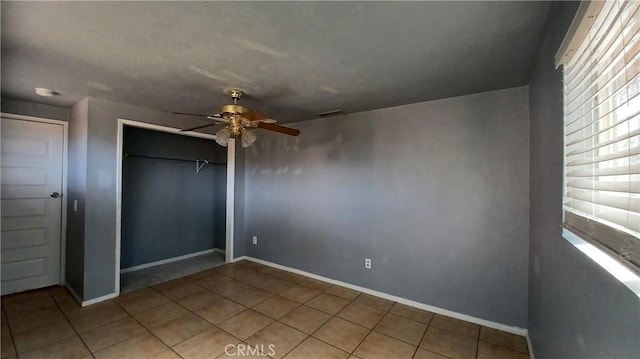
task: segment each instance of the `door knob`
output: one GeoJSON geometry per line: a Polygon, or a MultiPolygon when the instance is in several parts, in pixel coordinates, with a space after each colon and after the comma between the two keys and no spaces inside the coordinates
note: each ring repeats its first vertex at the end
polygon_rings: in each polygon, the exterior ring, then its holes
{"type": "Polygon", "coordinates": [[[60,193],[58,192],[53,192],[49,195],[53,198],[58,198],[60,197],[60,193]]]}

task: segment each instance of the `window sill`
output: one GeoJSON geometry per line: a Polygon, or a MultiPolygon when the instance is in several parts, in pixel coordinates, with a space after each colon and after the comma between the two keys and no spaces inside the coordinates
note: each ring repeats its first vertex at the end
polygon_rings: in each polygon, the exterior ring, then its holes
{"type": "Polygon", "coordinates": [[[640,298],[640,276],[629,269],[619,262],[608,253],[588,242],[564,227],[562,231],[562,236],[569,242],[599,265],[613,276],[619,281],[626,286],[635,294],[640,298]]]}

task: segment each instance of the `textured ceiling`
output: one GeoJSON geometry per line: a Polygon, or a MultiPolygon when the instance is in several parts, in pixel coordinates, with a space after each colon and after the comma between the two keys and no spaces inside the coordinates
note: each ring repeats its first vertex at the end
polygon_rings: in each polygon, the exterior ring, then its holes
{"type": "Polygon", "coordinates": [[[113,2],[1,2],[1,90],[4,97],[68,107],[88,95],[159,110],[205,113],[217,113],[219,106],[229,102],[223,90],[238,86],[248,94],[240,103],[266,112],[283,122],[312,119],[319,113],[337,109],[354,112],[523,85],[528,83],[545,24],[550,2],[500,2],[113,2]],[[53,98],[42,98],[34,94],[33,87],[48,87],[62,94],[53,98]]]}

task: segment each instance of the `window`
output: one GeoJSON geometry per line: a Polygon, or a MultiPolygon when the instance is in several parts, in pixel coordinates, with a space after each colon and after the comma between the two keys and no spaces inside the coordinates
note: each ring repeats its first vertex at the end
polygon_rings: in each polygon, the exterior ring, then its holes
{"type": "Polygon", "coordinates": [[[563,65],[564,83],[564,192],[563,208],[565,228],[611,253],[636,270],[640,267],[640,57],[640,1],[618,1],[583,2],[556,59],[558,65],[563,65]]]}

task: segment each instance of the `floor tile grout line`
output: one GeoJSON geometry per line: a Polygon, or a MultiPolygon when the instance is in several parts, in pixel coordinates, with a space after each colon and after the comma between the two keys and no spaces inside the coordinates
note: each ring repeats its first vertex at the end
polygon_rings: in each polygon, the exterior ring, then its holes
{"type": "MultiPolygon", "coordinates": [[[[342,308],[337,313],[333,314],[327,313],[318,309],[308,306],[309,308],[318,310],[324,313],[331,315],[331,317],[324,322],[310,334],[308,336],[305,340],[309,337],[312,337],[342,351],[347,353],[351,355],[355,355],[353,353],[371,333],[375,327],[384,317],[388,312],[393,305],[393,303],[387,310],[362,339],[350,353],[322,339],[315,336],[314,334],[316,333],[333,318],[337,318],[366,329],[369,329],[359,324],[343,318],[337,316],[339,313],[350,304],[355,302],[355,300],[363,293],[361,293],[349,301],[351,302],[342,308]]],[[[301,341],[296,347],[302,343],[301,341]]],[[[363,304],[359,305],[367,306],[363,304]]],[[[326,292],[326,290],[323,292],[322,293],[326,292]]],[[[292,351],[296,348],[295,348],[290,351],[292,351]]],[[[350,299],[344,298],[348,300],[350,299]]]]}
{"type": "MultiPolygon", "coordinates": [[[[159,289],[148,287],[154,290],[160,294],[164,296],[172,302],[188,311],[188,312],[193,314],[204,320],[211,325],[241,342],[245,342],[231,333],[226,331],[222,328],[217,325],[212,323],[207,320],[183,305],[179,303],[175,300],[166,296],[161,291],[157,290],[159,289]]],[[[211,293],[220,295],[222,297],[234,301],[225,296],[221,295],[212,291],[208,288],[202,286],[197,283],[194,283],[194,279],[191,275],[180,278],[191,277],[185,281],[196,285],[211,293]]],[[[173,349],[174,347],[185,341],[194,337],[211,328],[199,332],[190,337],[185,339],[180,342],[175,344],[172,346],[167,346],[175,353],[180,357],[183,357],[173,349]]],[[[165,343],[152,332],[148,329],[141,322],[140,324],[147,330],[166,345],[165,343]]],[[[235,314],[234,316],[239,314],[249,309],[243,305],[245,308],[244,310],[235,314]]],[[[223,265],[209,269],[219,268],[223,265]]],[[[237,280],[233,278],[229,279],[237,280]]],[[[241,305],[241,303],[237,303],[241,305]]],[[[138,320],[134,318],[136,321],[138,320]]],[[[198,273],[193,273],[196,274],[198,273]]],[[[160,284],[162,283],[157,283],[160,284]]],[[[180,299],[182,298],[177,298],[180,299]]],[[[153,307],[156,308],[158,307],[153,307]]],[[[228,318],[229,319],[232,317],[228,318]]]]}
{"type": "MultiPolygon", "coordinates": [[[[51,343],[29,349],[23,353],[18,353],[18,347],[15,340],[15,335],[22,333],[14,333],[12,326],[9,321],[9,319],[6,311],[6,303],[2,302],[2,306],[5,307],[3,310],[5,314],[6,318],[7,326],[8,326],[16,358],[19,358],[21,354],[27,353],[33,350],[35,350],[47,345],[49,345],[69,338],[65,338],[58,340],[51,343]]],[[[46,292],[47,296],[43,296],[43,298],[48,296],[54,303],[57,308],[58,304],[54,297],[49,293],[49,289],[36,289],[28,292],[37,292],[41,290],[46,292]]],[[[27,331],[34,330],[50,325],[57,323],[55,322],[33,328],[27,331]]],[[[63,315],[64,317],[64,314],[60,308],[59,308],[63,315]]],[[[35,298],[34,300],[39,298],[35,298]]]]}
{"type": "MultiPolygon", "coordinates": [[[[135,320],[152,335],[165,345],[175,353],[182,359],[182,355],[175,351],[174,347],[212,328],[208,328],[178,342],[173,345],[169,345],[161,339],[154,333],[136,318],[131,314],[129,315],[135,320]]],[[[228,332],[217,325],[212,323],[178,302],[168,297],[155,288],[147,287],[154,290],[168,299],[172,302],[186,310],[188,312],[195,315],[210,324],[214,327],[220,330],[238,340],[242,342],[243,340],[228,332]]],[[[139,312],[142,313],[151,310],[155,309],[167,303],[164,303],[149,309],[145,311],[139,312]]],[[[246,309],[235,314],[235,316],[245,311],[250,308],[246,308],[246,309]]],[[[204,287],[205,290],[211,291],[204,287]]],[[[192,282],[192,279],[187,281],[192,282]]],[[[191,283],[194,284],[198,285],[195,283],[191,283]]]]}
{"type": "MultiPolygon", "coordinates": [[[[292,312],[303,306],[319,311],[326,314],[331,315],[330,313],[327,313],[312,307],[306,305],[309,301],[316,297],[325,292],[326,291],[322,291],[314,296],[310,297],[307,301],[301,303],[294,300],[292,301],[299,303],[299,305],[280,318],[274,321],[300,332],[307,336],[297,344],[283,355],[283,359],[287,355],[293,351],[300,345],[310,337],[321,341],[331,346],[344,352],[347,352],[334,346],[334,345],[312,335],[334,317],[338,314],[337,313],[331,316],[324,322],[315,330],[310,334],[304,332],[297,328],[295,328],[284,322],[279,320],[287,315],[287,314],[292,312]]],[[[261,332],[259,331],[253,334],[261,332]]],[[[292,300],[289,297],[288,299],[292,300]]],[[[311,287],[306,287],[309,288],[311,287]]],[[[310,288],[313,289],[315,288],[310,288]]],[[[270,324],[271,325],[274,323],[270,324]]],[[[251,337],[247,338],[248,339],[251,337]]]]}
{"type": "MultiPolygon", "coordinates": [[[[307,337],[312,336],[317,339],[324,342],[329,345],[336,347],[329,343],[323,340],[314,336],[315,333],[325,324],[330,320],[335,317],[347,306],[351,303],[354,303],[361,294],[360,292],[357,296],[352,299],[348,299],[343,297],[337,296],[350,301],[350,303],[344,306],[341,310],[334,314],[328,313],[317,308],[312,307],[307,305],[307,307],[317,310],[332,316],[312,333],[307,335],[307,337]]],[[[234,316],[239,314],[247,310],[247,309],[251,309],[255,311],[254,307],[276,295],[280,295],[280,293],[276,293],[270,292],[270,293],[274,294],[264,299],[250,307],[248,307],[244,304],[238,302],[231,298],[231,296],[240,291],[236,291],[231,293],[227,296],[222,295],[221,296],[246,307],[246,309],[240,312],[235,314],[234,316]]],[[[391,309],[397,302],[393,302],[393,304],[387,309],[383,315],[374,326],[368,333],[361,342],[357,345],[355,351],[361,344],[363,340],[373,332],[375,331],[375,328],[384,318],[386,316],[390,313],[391,309]]],[[[298,308],[302,305],[305,305],[309,302],[315,298],[328,291],[332,287],[330,286],[323,291],[322,291],[314,296],[311,297],[302,303],[298,302],[300,305],[294,309],[292,311],[298,308]]],[[[260,290],[265,290],[262,288],[257,287],[249,282],[242,281],[241,279],[232,277],[227,277],[234,281],[247,284],[251,286],[260,290]]],[[[431,323],[435,315],[430,319],[426,329],[425,330],[420,341],[416,346],[416,351],[415,349],[414,355],[416,354],[418,349],[420,348],[420,344],[425,335],[427,330],[431,323]]],[[[407,344],[414,345],[405,341],[401,339],[399,339],[380,333],[376,331],[376,333],[387,336],[393,339],[395,339],[407,344]]],[[[208,288],[200,286],[205,290],[214,294],[220,295],[221,294],[215,292],[208,288]]],[[[198,316],[206,321],[206,319],[202,318],[195,312],[190,309],[183,306],[186,310],[198,316]]],[[[278,319],[267,316],[271,319],[280,323],[286,325],[286,324],[278,319]]],[[[191,279],[186,282],[190,282],[195,285],[198,285],[198,283],[193,283],[195,279],[191,279]]],[[[297,285],[300,285],[312,289],[317,290],[319,289],[308,287],[303,284],[298,283],[297,285]]],[[[337,317],[347,321],[353,324],[360,325],[343,318],[337,317]]],[[[168,298],[173,301],[177,304],[180,305],[180,304],[173,300],[174,299],[168,298]]],[[[451,332],[451,331],[444,328],[438,328],[451,332]]],[[[152,288],[157,291],[160,292],[157,288],[152,288]]],[[[406,319],[412,320],[414,319],[402,317],[406,319]]],[[[208,321],[207,321],[213,325],[218,326],[208,321]]],[[[246,342],[246,340],[241,340],[242,342],[246,342]]],[[[378,308],[372,307],[376,310],[378,308]]],[[[476,341],[480,341],[477,338],[476,341]]],[[[224,331],[221,327],[220,329],[224,331]]],[[[230,332],[229,334],[233,336],[230,332]]],[[[270,324],[269,325],[273,324],[273,322],[270,324]]],[[[234,336],[235,338],[240,339],[234,336]]],[[[478,347],[478,344],[475,346],[478,347]]],[[[343,349],[337,348],[341,350],[343,349]]],[[[363,304],[357,303],[363,305],[363,304]]],[[[225,274],[220,274],[223,275],[225,274]]],[[[289,299],[291,298],[286,298],[289,299]]],[[[265,328],[261,329],[262,330],[265,328]]],[[[257,333],[260,331],[256,332],[257,333]]],[[[186,340],[189,338],[185,339],[186,340]]],[[[288,353],[291,351],[287,352],[288,353]]]]}
{"type": "MultiPolygon", "coordinates": [[[[186,281],[202,288],[206,291],[213,294],[217,295],[223,298],[227,299],[244,307],[245,309],[237,313],[226,319],[225,320],[229,319],[247,310],[252,308],[248,307],[241,303],[237,302],[234,300],[230,298],[220,294],[213,291],[208,288],[200,286],[198,283],[194,283],[194,279],[191,279],[186,281]]],[[[202,319],[208,323],[233,336],[232,334],[225,331],[216,324],[213,323],[206,319],[196,312],[179,303],[180,302],[176,301],[185,297],[181,297],[176,300],[169,298],[170,300],[176,304],[192,314],[196,315],[197,317],[202,319]]],[[[201,332],[184,340],[182,341],[184,341],[193,337],[199,334],[203,332],[201,332]]],[[[178,343],[174,345],[178,345],[180,343],[178,343]]],[[[154,289],[158,291],[158,290],[154,288],[154,289]]],[[[258,302],[256,305],[259,304],[258,302]]]]}
{"type": "MultiPolygon", "coordinates": [[[[54,302],[57,308],[59,309],[63,316],[66,321],[72,329],[73,330],[75,334],[93,358],[93,353],[90,349],[87,344],[73,325],[70,320],[66,313],[58,302],[55,297],[53,297],[49,291],[48,289],[47,292],[50,295],[54,302]]],[[[58,341],[61,341],[69,338],[65,338],[60,340],[58,341]]],[[[66,292],[66,287],[65,290],[66,292]]],[[[16,352],[17,354],[17,349],[16,352]]],[[[19,359],[19,354],[18,357],[19,359]]]]}
{"type": "MultiPolygon", "coordinates": [[[[283,358],[291,352],[299,345],[311,336],[311,334],[308,334],[286,323],[277,320],[274,322],[280,323],[280,324],[304,334],[305,336],[301,341],[283,355],[282,358],[283,358]]],[[[259,331],[255,333],[259,333],[259,331]]],[[[272,322],[271,326],[273,324],[272,322]]]]}
{"type": "MultiPolygon", "coordinates": [[[[375,330],[377,326],[387,315],[392,314],[391,310],[395,304],[398,304],[398,302],[392,302],[392,304],[384,313],[381,317],[358,344],[354,350],[349,354],[352,355],[367,337],[373,332],[390,338],[412,346],[416,346],[413,356],[417,353],[417,351],[420,347],[421,342],[433,317],[433,314],[432,316],[427,324],[419,342],[415,345],[404,340],[393,337],[375,330]]],[[[342,308],[330,318],[311,334],[311,336],[328,344],[335,347],[334,345],[323,340],[319,338],[314,335],[317,331],[329,321],[334,318],[344,320],[350,323],[361,327],[366,328],[359,324],[344,318],[338,316],[339,313],[350,304],[355,303],[367,307],[375,309],[380,309],[375,307],[365,305],[367,304],[356,303],[357,298],[363,293],[361,293],[349,301],[351,302],[342,308]]],[[[417,322],[418,323],[422,323],[411,318],[407,318],[400,315],[399,317],[417,322]]],[[[341,350],[343,349],[337,348],[341,350]]]]}
{"type": "MultiPolygon", "coordinates": [[[[282,358],[286,357],[286,356],[292,352],[304,342],[309,339],[313,335],[302,332],[307,336],[297,344],[286,353],[282,358]]],[[[294,328],[295,329],[299,331],[301,330],[294,328]]],[[[281,323],[286,325],[288,325],[285,323],[281,323]]]]}
{"type": "Polygon", "coordinates": [[[478,328],[478,336],[476,340],[476,347],[475,358],[477,359],[479,354],[480,341],[481,327],[480,325],[478,328]]]}
{"type": "Polygon", "coordinates": [[[417,345],[416,349],[412,357],[413,359],[417,354],[418,352],[421,348],[421,343],[423,342],[427,332],[435,315],[436,314],[432,314],[428,322],[426,323],[427,325],[424,331],[420,340],[417,345]]]}
{"type": "MultiPolygon", "coordinates": [[[[320,338],[315,337],[314,334],[334,317],[336,315],[332,315],[325,321],[318,326],[313,332],[308,335],[311,336],[332,346],[338,348],[334,345],[325,341],[320,338]]],[[[317,310],[318,309],[313,308],[308,306],[309,308],[317,310]]],[[[339,348],[338,349],[345,351],[339,348]]]]}
{"type": "MultiPolygon", "coordinates": [[[[384,313],[379,319],[373,326],[368,333],[353,350],[350,354],[355,356],[355,352],[362,344],[371,333],[374,332],[375,327],[379,324],[393,306],[396,302],[392,302],[392,304],[384,313]]],[[[356,299],[362,295],[360,295],[356,297],[353,302],[355,302],[356,299]]]]}
{"type": "MultiPolygon", "coordinates": [[[[9,334],[13,347],[14,354],[16,355],[16,358],[20,358],[19,357],[17,346],[15,340],[13,331],[10,324],[6,310],[6,305],[4,301],[3,300],[0,304],[2,306],[2,310],[6,318],[6,322],[7,326],[9,329],[9,334]]],[[[55,298],[54,301],[55,303],[55,298]]]]}
{"type": "MultiPolygon", "coordinates": [[[[442,328],[435,326],[433,327],[435,327],[446,331],[452,333],[464,336],[468,338],[475,339],[478,343],[477,347],[478,345],[479,347],[480,338],[478,337],[473,337],[450,330],[446,328],[442,328]]],[[[425,329],[425,333],[423,333],[423,338],[425,334],[426,336],[426,332],[430,326],[434,316],[439,314],[433,313],[432,312],[433,315],[428,324],[427,329],[425,329]]],[[[328,287],[326,289],[322,290],[322,293],[326,293],[331,287],[338,286],[336,285],[332,285],[328,283],[327,282],[328,287]]],[[[359,292],[358,296],[357,296],[352,299],[347,298],[339,296],[340,297],[349,300],[351,300],[351,302],[355,302],[355,300],[359,297],[362,292],[359,292]]],[[[316,289],[316,288],[309,287],[304,284],[302,284],[300,280],[296,282],[297,285],[301,285],[307,287],[307,288],[316,289]]],[[[318,281],[324,283],[323,281],[308,277],[302,276],[304,278],[308,278],[311,280],[318,281]]],[[[396,339],[397,338],[389,337],[391,338],[402,341],[403,342],[412,345],[414,345],[400,339],[396,339]]],[[[507,347],[497,344],[493,344],[504,348],[509,349],[511,348],[507,347]]],[[[279,276],[274,274],[274,276],[279,277],[277,278],[284,279],[281,277],[287,277],[285,276],[279,276]]],[[[384,315],[388,314],[391,308],[390,307],[384,315]]],[[[408,318],[403,316],[401,317],[408,319],[413,320],[412,318],[408,318]]],[[[280,270],[285,273],[290,273],[284,270],[280,270]]],[[[334,315],[335,316],[340,313],[339,312],[334,315]]],[[[338,317],[338,318],[346,320],[346,319],[338,317]]],[[[374,331],[375,327],[370,331],[374,331]]],[[[271,272],[266,274],[271,275],[271,272]]],[[[308,299],[310,300],[314,298],[316,298],[315,297],[308,299]]],[[[483,326],[479,325],[480,329],[483,326]]],[[[358,323],[351,322],[351,323],[356,324],[358,323]]],[[[419,342],[417,346],[419,349],[419,342]]],[[[306,302],[302,304],[306,304],[308,302],[306,302]]],[[[394,304],[396,303],[398,302],[394,302],[394,304]]],[[[525,353],[523,354],[527,354],[529,353],[525,353]]],[[[260,271],[260,269],[257,270],[260,271]]],[[[248,269],[251,270],[253,269],[248,269]]],[[[328,293],[331,294],[333,293],[328,293]]],[[[331,313],[326,313],[329,314],[331,313]]]]}
{"type": "MultiPolygon", "coordinates": [[[[350,304],[355,302],[363,293],[359,292],[353,299],[339,297],[350,301],[350,303],[346,305],[342,308],[338,312],[334,314],[328,313],[316,308],[306,305],[308,302],[324,293],[333,286],[329,286],[323,290],[318,289],[305,286],[304,284],[298,283],[298,285],[304,286],[304,287],[319,291],[319,293],[309,298],[299,306],[296,309],[303,305],[329,315],[332,315],[310,334],[293,348],[287,352],[287,354],[292,351],[309,337],[319,340],[331,346],[344,352],[348,352],[336,347],[332,344],[325,341],[313,335],[318,331],[318,330],[334,317],[347,321],[355,325],[362,326],[349,320],[338,317],[337,316],[342,310],[350,304]]],[[[374,325],[364,337],[353,350],[349,355],[353,355],[353,353],[362,343],[370,334],[381,320],[388,314],[390,310],[396,302],[392,302],[392,305],[386,310],[378,321],[374,325]]],[[[357,303],[358,304],[375,309],[379,309],[377,308],[368,306],[368,305],[357,303]]],[[[285,325],[287,324],[278,320],[277,321],[285,325]]],[[[232,278],[235,280],[240,280],[238,279],[232,278]]],[[[391,337],[389,338],[396,339],[391,337]]]]}
{"type": "MultiPolygon", "coordinates": [[[[183,358],[180,354],[175,351],[172,346],[167,345],[166,343],[142,323],[132,314],[130,313],[123,307],[117,302],[113,301],[117,305],[134,320],[145,329],[146,333],[147,332],[157,339],[164,345],[166,346],[173,352],[181,358],[183,358]]],[[[150,309],[148,310],[158,309],[156,308],[165,304],[161,304],[150,309]]],[[[156,290],[155,289],[151,287],[146,287],[151,289],[156,290]]],[[[171,301],[173,301],[169,298],[164,296],[171,301]]],[[[120,343],[112,344],[115,345],[123,342],[118,342],[120,343]]],[[[107,348],[104,348],[100,350],[103,350],[107,348]]],[[[146,311],[144,311],[140,312],[141,313],[146,311]]],[[[157,290],[155,291],[159,293],[157,290]]],[[[127,340],[130,339],[129,337],[127,340]]]]}
{"type": "MultiPolygon", "coordinates": [[[[307,277],[301,276],[294,277],[282,275],[278,275],[273,271],[266,273],[260,270],[265,267],[259,265],[251,266],[239,265],[236,270],[218,270],[224,268],[226,263],[217,266],[181,277],[175,278],[139,289],[148,288],[166,298],[169,301],[156,306],[143,310],[140,313],[155,309],[166,303],[173,303],[185,309],[187,313],[194,315],[222,331],[238,341],[250,345],[247,340],[276,322],[299,331],[299,330],[281,321],[287,314],[298,309],[304,305],[309,308],[319,311],[330,316],[319,327],[313,330],[311,334],[304,333],[305,335],[304,339],[284,354],[285,356],[298,347],[302,343],[311,337],[344,352],[347,352],[315,336],[320,329],[328,322],[334,318],[339,318],[355,325],[362,326],[359,324],[338,316],[345,308],[362,297],[363,293],[359,292],[353,299],[327,292],[332,288],[341,286],[333,285],[311,278],[307,281],[303,280],[307,277]],[[191,284],[203,289],[207,293],[213,294],[242,306],[243,310],[228,317],[225,321],[250,309],[265,316],[271,320],[270,324],[252,334],[248,338],[243,340],[228,332],[223,329],[216,324],[210,322],[196,312],[209,304],[192,309],[190,309],[176,301],[187,296],[175,299],[171,298],[164,294],[164,291],[153,287],[171,281],[185,279],[184,282],[191,284]],[[258,311],[254,308],[274,297],[279,296],[290,300],[292,299],[282,296],[281,294],[294,286],[298,286],[318,292],[302,302],[292,300],[298,305],[276,319],[258,311]],[[246,288],[230,292],[226,296],[200,284],[200,280],[214,274],[228,279],[234,283],[249,286],[246,288]],[[331,313],[307,304],[323,294],[333,295],[349,301],[346,305],[341,308],[335,313],[331,313]],[[254,289],[269,292],[270,295],[249,306],[230,298],[245,289],[249,290],[254,289]],[[272,278],[292,284],[286,288],[279,290],[267,290],[268,286],[259,286],[255,285],[259,279],[258,275],[272,278]],[[197,275],[207,271],[208,273],[204,275],[197,275]]],[[[479,333],[482,329],[482,326],[478,326],[478,332],[476,337],[471,337],[455,331],[435,325],[434,321],[436,314],[434,313],[429,320],[425,329],[413,353],[414,357],[420,349],[420,345],[426,336],[428,330],[432,327],[469,338],[474,339],[476,343],[476,358],[479,353],[480,339],[479,333]]],[[[376,327],[390,314],[394,306],[399,303],[392,301],[391,306],[384,310],[382,315],[368,331],[366,335],[357,344],[350,354],[352,355],[373,332],[377,333],[410,345],[414,345],[401,339],[376,331],[376,327]]],[[[46,291],[48,298],[52,297],[57,309],[61,311],[65,319],[85,347],[93,355],[87,345],[71,322],[70,317],[62,308],[61,303],[55,298],[48,288],[46,291]]],[[[165,343],[143,324],[132,314],[125,310],[120,301],[110,300],[125,312],[127,316],[132,318],[154,337],[165,343]]],[[[17,348],[13,331],[7,318],[7,324],[16,355],[20,356],[17,352],[17,348]]],[[[201,331],[171,346],[164,344],[169,348],[180,357],[173,347],[203,332],[201,331]]],[[[487,342],[502,348],[520,352],[509,347],[498,344],[487,342]]],[[[103,350],[127,340],[132,337],[129,337],[122,341],[110,345],[99,350],[103,350]]],[[[372,305],[368,305],[358,302],[357,304],[380,310],[381,309],[372,305]]],[[[2,307],[6,310],[6,303],[2,300],[2,307]]],[[[399,316],[409,320],[414,320],[413,318],[404,316],[399,316]]],[[[281,269],[279,272],[289,273],[281,269]]],[[[64,340],[69,338],[64,338],[55,342],[64,340]]],[[[38,348],[34,348],[29,351],[37,349],[38,348]]]]}
{"type": "MultiPolygon", "coordinates": [[[[94,352],[90,350],[89,350],[92,355],[103,350],[107,349],[111,347],[122,343],[132,338],[133,337],[127,337],[123,339],[108,345],[108,346],[99,349],[94,352]]],[[[126,320],[128,318],[126,318],[112,322],[108,324],[107,325],[126,320]]],[[[101,326],[96,328],[101,328],[107,326],[105,325],[101,326]]],[[[143,327],[145,331],[149,332],[147,328],[143,327]]],[[[134,320],[136,319],[132,317],[134,316],[129,316],[134,320]]],[[[95,328],[94,328],[90,330],[97,329],[95,328]]],[[[135,334],[138,335],[140,334],[135,334]]]]}
{"type": "MultiPolygon", "coordinates": [[[[284,355],[287,355],[294,350],[306,340],[311,337],[344,352],[352,355],[367,337],[373,332],[375,328],[384,317],[388,314],[390,310],[396,302],[392,302],[392,304],[383,314],[380,318],[358,344],[350,353],[334,346],[334,345],[314,336],[317,331],[328,322],[335,317],[346,307],[350,304],[355,302],[357,298],[363,294],[360,292],[357,296],[350,300],[350,303],[346,305],[339,311],[333,315],[312,307],[310,306],[306,306],[308,307],[330,315],[332,315],[324,322],[310,334],[307,334],[307,337],[304,339],[284,355]]],[[[311,297],[300,305],[304,305],[313,299],[325,292],[331,288],[331,285],[324,290],[312,297],[311,297]]],[[[360,325],[339,317],[337,318],[342,319],[356,325],[360,325]]],[[[287,326],[287,324],[278,320],[277,321],[287,326]]],[[[357,303],[360,305],[371,307],[364,304],[357,303]]],[[[379,308],[372,307],[371,308],[377,309],[379,308]]],[[[318,290],[314,288],[310,289],[318,290]]],[[[298,285],[303,285],[302,283],[298,285]]],[[[377,333],[383,335],[385,334],[377,333]]],[[[389,338],[396,339],[391,337],[389,338]]]]}
{"type": "MultiPolygon", "coordinates": [[[[222,328],[215,324],[210,322],[206,319],[202,317],[197,313],[179,303],[175,300],[166,296],[158,290],[154,288],[151,288],[158,292],[164,296],[172,302],[186,310],[188,312],[207,322],[209,324],[213,326],[235,338],[241,341],[243,340],[226,331],[222,328]]],[[[173,347],[178,345],[181,343],[198,335],[205,331],[210,329],[210,327],[185,339],[169,347],[173,349],[173,347]]],[[[245,309],[235,314],[231,317],[226,319],[229,319],[251,308],[247,307],[240,303],[234,301],[235,303],[242,305],[245,309]]],[[[213,294],[217,294],[207,288],[201,287],[205,290],[213,294]]],[[[151,330],[144,325],[145,324],[140,323],[143,327],[151,332],[151,330]]],[[[233,300],[227,297],[218,294],[218,295],[229,300],[233,301],[233,300]]],[[[156,309],[160,306],[155,307],[148,310],[156,309]]],[[[188,282],[193,282],[193,279],[189,279],[188,282]]],[[[191,283],[197,285],[197,283],[191,283]]],[[[185,297],[181,297],[180,300],[185,297]]],[[[162,341],[159,337],[158,339],[162,341]]],[[[176,354],[180,356],[177,352],[176,354]]],[[[154,336],[156,335],[152,333],[154,336]]],[[[216,268],[218,267],[213,267],[216,268]]]]}
{"type": "MultiPolygon", "coordinates": [[[[245,341],[228,332],[218,325],[213,323],[202,317],[197,313],[188,308],[181,304],[171,298],[167,297],[170,301],[175,303],[176,305],[180,306],[190,313],[193,314],[207,322],[207,323],[229,335],[241,342],[245,342],[245,341]]],[[[245,309],[241,311],[226,319],[225,320],[232,318],[252,308],[248,307],[229,298],[214,292],[207,288],[200,286],[205,290],[213,294],[216,294],[233,302],[242,305],[245,309]]],[[[211,328],[208,328],[185,339],[177,343],[170,347],[173,351],[173,348],[181,343],[198,335],[211,328]]],[[[191,283],[191,284],[198,285],[197,283],[193,283],[194,282],[193,278],[186,281],[191,283]]],[[[159,292],[160,291],[154,288],[153,289],[159,292]]],[[[230,278],[236,281],[237,279],[230,278]]],[[[180,300],[185,297],[181,297],[180,300]]],[[[176,354],[180,355],[176,351],[176,354]]],[[[144,326],[141,322],[140,324],[144,326]]],[[[273,318],[268,317],[271,319],[273,318]]]]}
{"type": "MultiPolygon", "coordinates": [[[[331,346],[349,354],[349,355],[353,355],[352,352],[349,352],[341,348],[339,348],[333,344],[328,342],[325,340],[314,335],[318,330],[319,330],[327,323],[332,319],[336,317],[337,316],[332,316],[311,334],[309,336],[314,338],[327,344],[331,346]]],[[[356,348],[360,345],[360,341],[356,347],[356,348]]],[[[341,320],[342,318],[337,317],[341,320]]],[[[366,338],[366,336],[362,339],[366,338]]]]}
{"type": "MultiPolygon", "coordinates": [[[[376,331],[376,333],[383,335],[410,345],[413,346],[418,346],[418,348],[421,341],[418,342],[418,344],[414,344],[406,341],[406,340],[394,337],[390,335],[380,332],[376,331]]],[[[389,311],[385,314],[381,320],[385,318],[388,314],[394,315],[400,317],[404,319],[407,319],[420,324],[425,324],[425,323],[408,318],[402,317],[390,312],[390,308],[389,311]]],[[[426,332],[427,328],[425,328],[424,332],[421,337],[422,338],[426,332]]],[[[394,304],[396,303],[398,302],[394,302],[394,304]]],[[[375,327],[374,330],[375,332],[375,327]]]]}
{"type": "MultiPolygon", "coordinates": [[[[457,335],[462,336],[466,338],[473,339],[477,341],[481,341],[479,337],[477,338],[464,334],[461,333],[447,328],[440,327],[436,325],[434,325],[434,328],[436,328],[440,330],[443,330],[449,333],[452,333],[457,335]]],[[[505,346],[497,345],[503,347],[505,346]]]]}
{"type": "MultiPolygon", "coordinates": [[[[172,348],[174,346],[169,346],[146,326],[137,319],[133,314],[129,312],[117,302],[115,300],[114,303],[118,306],[143,328],[145,329],[145,331],[157,339],[164,345],[181,358],[184,358],[172,348]]],[[[174,301],[172,299],[166,296],[158,291],[154,288],[150,287],[144,287],[149,288],[166,298],[170,301],[174,301]]],[[[132,338],[130,337],[123,341],[116,343],[104,348],[100,349],[101,350],[107,349],[107,348],[121,343],[132,338]]],[[[167,303],[164,303],[149,309],[147,309],[151,310],[155,309],[167,303]]],[[[136,314],[142,313],[147,311],[142,311],[136,314]]],[[[143,287],[139,289],[144,289],[143,287]]]]}
{"type": "MultiPolygon", "coordinates": [[[[165,281],[161,282],[154,283],[148,284],[142,287],[138,287],[128,288],[125,294],[131,292],[141,289],[154,286],[165,282],[174,280],[190,276],[201,272],[210,270],[217,267],[227,264],[222,258],[219,263],[216,260],[208,266],[197,271],[196,272],[183,274],[183,275],[178,277],[166,279],[165,281]]],[[[144,268],[139,270],[126,273],[125,274],[131,273],[132,274],[141,271],[148,270],[156,268],[163,266],[161,265],[152,267],[144,268]]],[[[197,257],[186,258],[185,261],[193,260],[197,257]]],[[[121,289],[126,285],[123,285],[125,281],[121,279],[121,289]]],[[[212,254],[210,253],[204,254],[198,257],[202,257],[207,256],[212,254]]],[[[172,262],[164,264],[167,265],[176,264],[176,262],[172,262]]]]}

